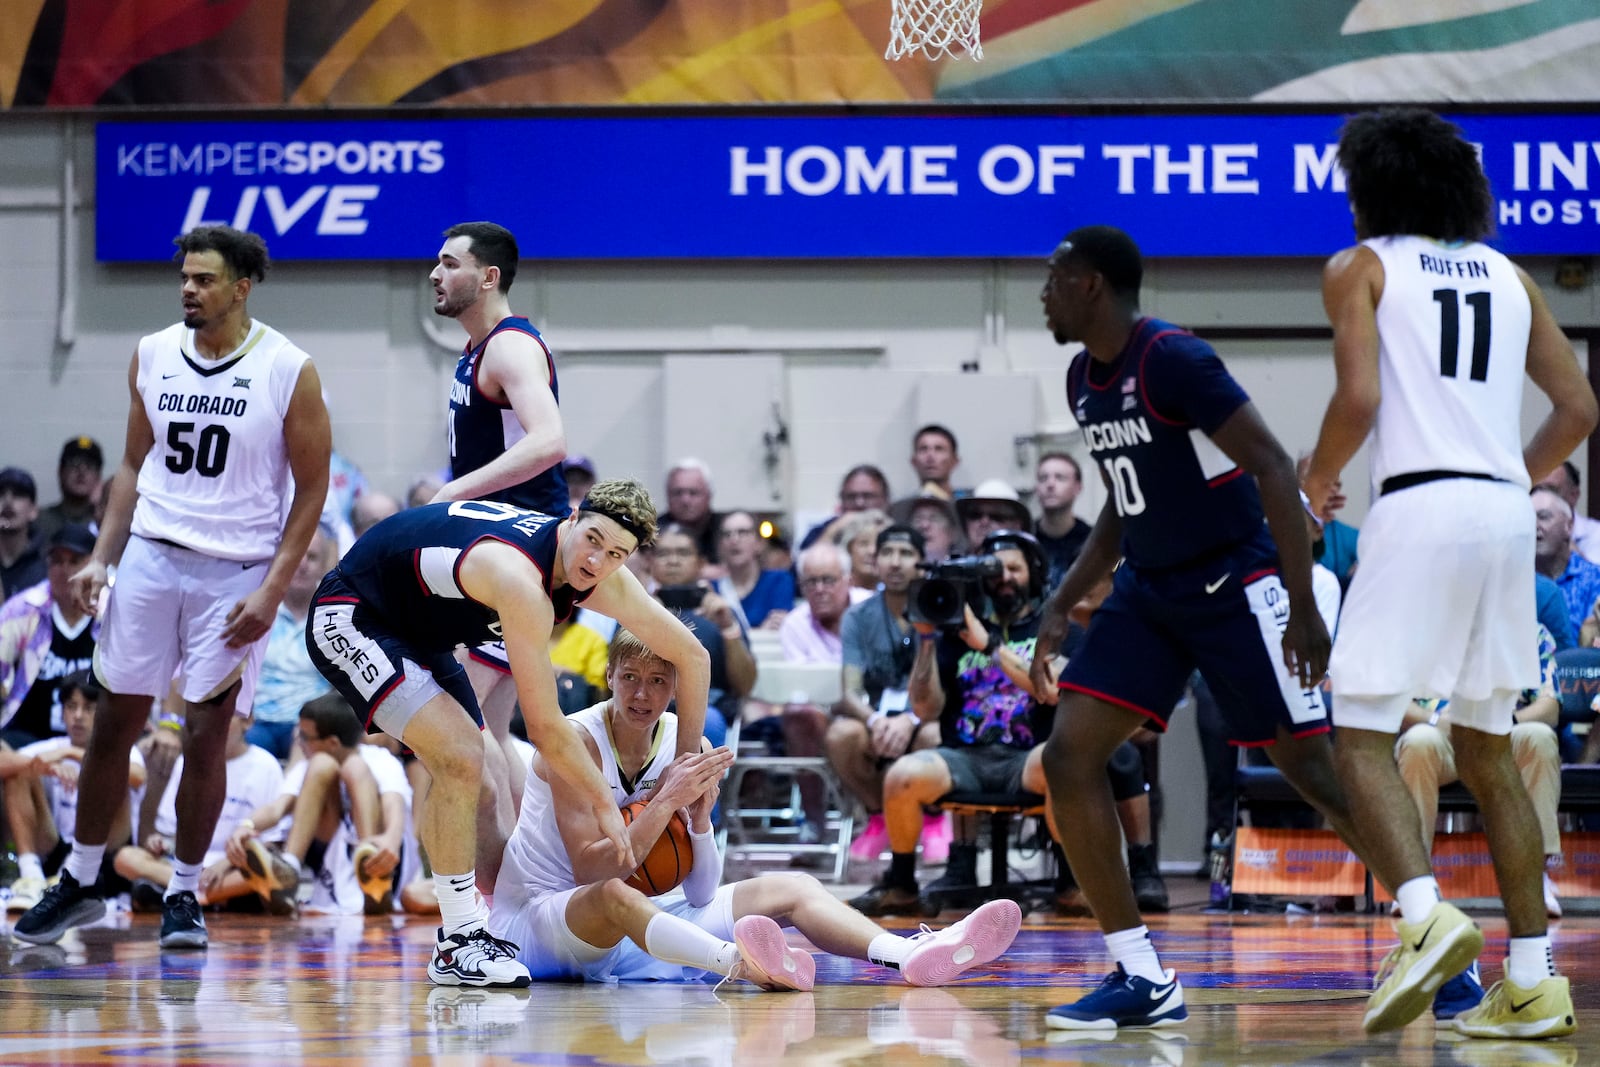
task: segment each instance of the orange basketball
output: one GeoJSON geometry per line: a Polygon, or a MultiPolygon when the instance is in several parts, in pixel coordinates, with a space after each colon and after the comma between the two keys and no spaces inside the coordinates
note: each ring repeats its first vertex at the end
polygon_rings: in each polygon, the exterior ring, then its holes
{"type": "MultiPolygon", "coordinates": [[[[673,815],[665,830],[644,858],[635,872],[625,880],[627,884],[650,896],[663,894],[678,886],[689,875],[692,865],[692,845],[688,825],[681,812],[673,815]]],[[[647,807],[648,801],[641,800],[622,807],[621,812],[625,824],[630,824],[636,815],[647,807]]]]}

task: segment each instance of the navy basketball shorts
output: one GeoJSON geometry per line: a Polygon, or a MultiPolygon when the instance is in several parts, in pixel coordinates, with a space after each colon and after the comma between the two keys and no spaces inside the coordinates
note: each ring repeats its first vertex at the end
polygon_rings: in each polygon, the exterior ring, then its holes
{"type": "Polygon", "coordinates": [[[370,733],[384,732],[402,741],[406,724],[428,701],[442,692],[453,698],[481,729],[484,721],[465,671],[450,652],[420,652],[392,632],[336,569],[325,576],[313,599],[306,629],[306,645],[312,661],[327,680],[348,701],[370,733]]]}
{"type": "Polygon", "coordinates": [[[1284,665],[1281,640],[1288,617],[1288,597],[1277,572],[1276,559],[1253,542],[1203,565],[1167,570],[1139,570],[1124,564],[1114,574],[1113,590],[1091,620],[1086,637],[1064,670],[1059,686],[1129,709],[1148,719],[1150,727],[1163,732],[1193,670],[1198,669],[1210,685],[1235,745],[1254,746],[1275,742],[1280,726],[1296,738],[1328,731],[1326,712],[1319,690],[1304,690],[1284,665]]]}

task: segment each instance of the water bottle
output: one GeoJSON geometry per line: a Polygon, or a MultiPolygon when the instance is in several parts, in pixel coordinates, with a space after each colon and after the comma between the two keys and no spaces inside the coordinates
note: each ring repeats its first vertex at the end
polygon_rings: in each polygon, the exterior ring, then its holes
{"type": "Polygon", "coordinates": [[[1229,873],[1232,844],[1232,833],[1225,838],[1218,832],[1214,832],[1211,837],[1209,866],[1210,874],[1210,884],[1209,905],[1214,908],[1224,908],[1228,906],[1231,893],[1229,882],[1229,873]]]}

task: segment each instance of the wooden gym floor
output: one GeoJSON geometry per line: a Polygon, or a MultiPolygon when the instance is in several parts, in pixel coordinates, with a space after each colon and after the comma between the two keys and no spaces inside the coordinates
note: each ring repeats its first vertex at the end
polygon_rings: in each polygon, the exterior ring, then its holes
{"type": "MultiPolygon", "coordinates": [[[[1571,917],[1556,925],[1558,963],[1573,981],[1581,1028],[1575,1039],[1538,1043],[1465,1041],[1435,1029],[1429,1015],[1398,1034],[1367,1040],[1359,1029],[1365,986],[1392,939],[1389,921],[1371,916],[1204,915],[1192,899],[1205,887],[1174,878],[1177,911],[1151,920],[1164,961],[1182,972],[1191,1019],[1180,1029],[1096,1039],[1047,1031],[1044,1011],[1097,982],[1107,968],[1092,922],[1031,915],[1010,953],[949,989],[911,989],[880,967],[818,955],[818,988],[812,994],[766,994],[742,984],[545,985],[517,992],[433,988],[424,976],[433,927],[419,920],[309,917],[296,921],[210,915],[211,948],[205,953],[159,951],[154,917],[120,917],[112,927],[71,932],[61,945],[41,948],[0,940],[0,1065],[70,1063],[127,1065],[293,1063],[647,1064],[743,1067],[766,1064],[965,1064],[981,1067],[1029,1062],[1122,1065],[1510,1065],[1600,1063],[1600,917],[1571,917]]],[[[1485,972],[1498,971],[1506,931],[1497,915],[1479,915],[1489,937],[1485,972]]]]}

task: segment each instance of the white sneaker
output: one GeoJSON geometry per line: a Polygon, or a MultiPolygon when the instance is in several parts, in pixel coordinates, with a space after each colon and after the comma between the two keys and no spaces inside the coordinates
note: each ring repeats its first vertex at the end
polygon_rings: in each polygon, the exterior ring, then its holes
{"type": "Polygon", "coordinates": [[[1543,887],[1544,901],[1548,918],[1557,919],[1562,917],[1562,908],[1555,885],[1547,871],[1543,875],[1543,887]]]}
{"type": "Polygon", "coordinates": [[[10,887],[10,897],[5,906],[6,911],[27,912],[40,902],[46,886],[45,880],[39,878],[23,876],[16,879],[10,887]]]}
{"type": "Polygon", "coordinates": [[[516,959],[518,946],[493,936],[483,927],[447,935],[439,928],[435,948],[428,969],[428,976],[435,984],[451,986],[503,986],[521,988],[531,984],[531,975],[525,966],[516,959]]]}

